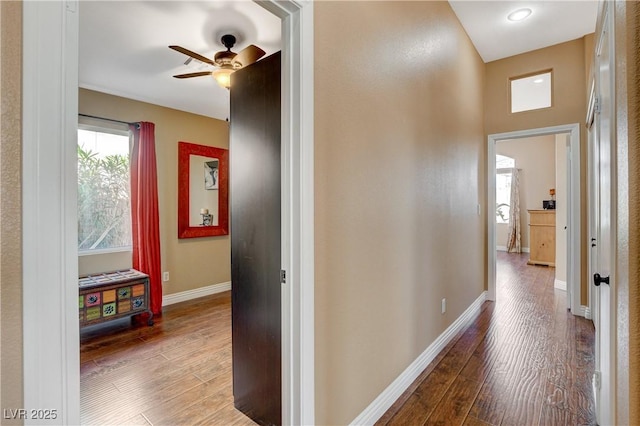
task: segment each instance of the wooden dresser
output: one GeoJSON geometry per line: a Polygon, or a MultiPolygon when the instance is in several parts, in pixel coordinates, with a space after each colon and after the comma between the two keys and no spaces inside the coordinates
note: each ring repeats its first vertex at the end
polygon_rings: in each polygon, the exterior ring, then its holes
{"type": "Polygon", "coordinates": [[[529,214],[529,228],[530,232],[529,236],[530,256],[528,264],[539,265],[555,266],[555,250],[556,244],[555,239],[556,229],[555,231],[556,219],[555,210],[528,210],[529,214]]]}

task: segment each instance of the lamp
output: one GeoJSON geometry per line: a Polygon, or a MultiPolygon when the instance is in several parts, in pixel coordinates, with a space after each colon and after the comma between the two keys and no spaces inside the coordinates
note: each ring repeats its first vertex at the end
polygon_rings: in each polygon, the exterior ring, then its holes
{"type": "Polygon", "coordinates": [[[213,71],[212,75],[219,85],[229,90],[230,86],[230,77],[234,70],[231,66],[229,67],[223,67],[213,71]]]}

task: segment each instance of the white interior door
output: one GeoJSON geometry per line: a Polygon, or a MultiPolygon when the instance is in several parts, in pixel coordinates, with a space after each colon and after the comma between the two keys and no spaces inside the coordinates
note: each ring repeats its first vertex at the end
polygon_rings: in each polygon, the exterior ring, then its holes
{"type": "MultiPolygon", "coordinates": [[[[573,186],[568,183],[567,176],[572,169],[572,158],[571,147],[568,136],[565,145],[566,154],[565,167],[566,167],[563,179],[567,194],[564,203],[568,206],[563,208],[564,213],[562,217],[563,222],[566,224],[559,234],[556,230],[556,247],[561,246],[564,252],[563,266],[565,273],[564,279],[567,283],[566,287],[567,295],[566,297],[567,309],[573,312],[579,308],[579,306],[573,306],[574,296],[573,292],[575,291],[573,284],[574,279],[568,281],[568,269],[567,265],[572,265],[574,261],[573,257],[574,253],[571,249],[571,235],[575,232],[579,232],[574,224],[571,223],[569,219],[573,216],[571,210],[572,208],[570,201],[573,196],[573,186]],[[562,236],[562,244],[558,244],[561,240],[558,235],[562,236]]],[[[560,250],[556,249],[556,258],[561,259],[558,254],[560,250]]],[[[556,188],[558,188],[558,180],[559,178],[557,173],[556,178],[556,188]]],[[[557,227],[563,226],[563,223],[556,222],[557,227]]],[[[556,268],[560,263],[557,259],[556,268]]]]}
{"type": "Polygon", "coordinates": [[[596,63],[596,96],[599,106],[595,121],[596,127],[594,146],[594,182],[596,186],[597,200],[596,208],[597,212],[596,234],[594,259],[597,263],[593,284],[597,286],[595,293],[598,307],[596,326],[596,373],[594,377],[597,419],[600,425],[614,424],[614,405],[615,397],[612,382],[615,371],[615,355],[611,349],[615,341],[615,302],[611,288],[614,283],[611,276],[613,263],[614,231],[612,225],[613,211],[612,184],[614,180],[614,169],[612,164],[614,144],[613,107],[613,89],[614,85],[612,49],[611,18],[610,13],[605,12],[602,29],[599,35],[596,63]]]}
{"type": "MultiPolygon", "coordinates": [[[[599,193],[600,182],[599,153],[598,133],[599,131],[598,122],[595,118],[596,103],[595,90],[593,86],[589,109],[589,114],[587,118],[587,124],[589,128],[588,139],[588,190],[589,198],[588,205],[589,223],[588,276],[592,277],[599,272],[598,249],[598,242],[600,238],[599,231],[599,212],[600,208],[599,193]]],[[[589,285],[589,305],[596,333],[595,354],[599,353],[600,302],[600,289],[594,285],[589,285]]],[[[594,396],[598,396],[594,387],[594,396]]],[[[597,364],[595,370],[599,370],[597,364]]],[[[596,406],[599,406],[597,399],[596,406]]]]}

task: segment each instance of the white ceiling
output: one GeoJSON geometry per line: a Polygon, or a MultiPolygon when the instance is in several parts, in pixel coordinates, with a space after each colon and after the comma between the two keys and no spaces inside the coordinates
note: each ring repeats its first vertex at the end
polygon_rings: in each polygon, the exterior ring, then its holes
{"type": "Polygon", "coordinates": [[[579,38],[595,31],[598,4],[597,0],[567,1],[493,1],[471,0],[459,1],[449,0],[450,4],[485,63],[579,38]],[[513,22],[507,19],[508,14],[520,8],[529,8],[533,12],[525,21],[513,22]]]}
{"type": "MultiPolygon", "coordinates": [[[[200,77],[181,80],[171,77],[176,74],[215,69],[193,60],[187,67],[184,63],[188,57],[167,47],[170,45],[179,45],[211,59],[216,52],[225,49],[220,42],[221,36],[227,33],[235,35],[238,41],[232,50],[238,52],[250,44],[255,44],[270,54],[280,50],[280,20],[252,1],[80,1],[79,86],[86,88],[224,120],[229,115],[229,93],[210,77],[200,77]]],[[[140,119],[132,116],[130,120],[140,119]]]]}
{"type": "MultiPolygon", "coordinates": [[[[79,79],[81,87],[220,119],[227,119],[229,112],[229,92],[218,86],[212,78],[202,77],[181,80],[171,77],[176,74],[214,69],[193,60],[189,66],[184,65],[186,56],[167,47],[176,44],[210,58],[223,47],[219,40],[224,33],[231,33],[239,39],[233,50],[237,53],[249,44],[255,44],[270,54],[280,50],[280,20],[252,1],[243,0],[227,1],[218,0],[202,1],[80,1],[80,22],[79,79]]],[[[486,62],[575,39],[595,31],[597,1],[450,1],[449,2],[482,58],[486,62]],[[534,13],[526,20],[517,24],[506,20],[507,14],[521,7],[530,7],[534,13]]]]}

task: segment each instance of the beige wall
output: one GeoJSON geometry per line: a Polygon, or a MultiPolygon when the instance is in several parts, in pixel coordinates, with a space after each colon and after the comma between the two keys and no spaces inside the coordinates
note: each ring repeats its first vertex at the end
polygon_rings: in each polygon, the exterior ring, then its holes
{"type": "Polygon", "coordinates": [[[622,304],[626,305],[629,313],[628,330],[628,347],[627,358],[622,361],[628,363],[629,367],[627,371],[629,395],[622,408],[629,411],[628,418],[629,424],[640,424],[640,270],[640,208],[640,48],[640,3],[628,2],[626,6],[626,20],[623,24],[627,27],[625,48],[628,68],[627,73],[628,112],[630,112],[628,120],[628,168],[629,172],[628,185],[629,207],[628,251],[631,262],[629,263],[628,298],[621,300],[622,304]]]}
{"type": "MultiPolygon", "coordinates": [[[[587,247],[587,205],[586,176],[587,143],[585,121],[587,107],[586,76],[589,66],[590,57],[585,60],[585,43],[592,45],[592,38],[587,37],[564,43],[492,62],[486,63],[485,96],[484,110],[486,135],[492,134],[575,123],[580,123],[581,163],[581,247],[587,247]],[[516,76],[547,69],[553,69],[553,82],[552,107],[544,109],[511,114],[509,104],[509,78],[516,76]]],[[[588,305],[587,250],[581,250],[581,305],[588,305]]]]}
{"type": "Polygon", "coordinates": [[[617,1],[611,4],[615,11],[615,27],[616,91],[616,161],[614,166],[617,170],[615,220],[618,233],[615,246],[615,267],[613,271],[615,279],[612,288],[615,293],[617,311],[616,344],[616,389],[617,395],[615,424],[640,425],[640,326],[640,213],[640,63],[640,5],[636,2],[617,1]]]}
{"type": "MultiPolygon", "coordinates": [[[[21,62],[22,2],[0,1],[0,180],[1,191],[0,206],[0,379],[0,409],[15,409],[23,407],[23,385],[22,293],[21,196],[21,62]]],[[[2,424],[18,424],[23,422],[2,420],[2,424]]]]}
{"type": "Polygon", "coordinates": [[[447,2],[393,2],[315,2],[315,171],[316,423],[321,424],[346,424],[352,421],[485,290],[485,144],[482,118],[484,66],[447,2]],[[440,314],[441,298],[447,298],[447,313],[440,314]],[[477,215],[477,203],[482,204],[482,215],[477,215]]]}
{"type": "MultiPolygon", "coordinates": [[[[183,141],[224,148],[228,148],[228,124],[223,121],[84,89],[80,89],[79,98],[79,113],[131,122],[136,121],[149,121],[155,123],[156,149],[157,160],[162,270],[170,272],[170,281],[163,284],[163,291],[165,295],[230,281],[230,240],[228,236],[184,239],[178,239],[177,222],[178,142],[183,141]]],[[[85,271],[89,268],[100,268],[100,263],[83,255],[80,259],[80,270],[85,271]]],[[[112,269],[113,263],[109,263],[106,269],[112,269]]]]}
{"type": "MultiPolygon", "coordinates": [[[[555,188],[555,139],[552,135],[500,141],[496,142],[496,154],[501,154],[515,159],[517,168],[520,169],[520,203],[521,241],[522,247],[529,248],[529,220],[528,209],[542,209],[542,200],[549,200],[549,189],[555,188]]],[[[496,242],[498,246],[507,246],[508,224],[496,224],[496,242]]]]}
{"type": "Polygon", "coordinates": [[[99,254],[83,254],[78,256],[78,272],[79,276],[130,268],[132,267],[132,252],[131,250],[99,254]]]}

